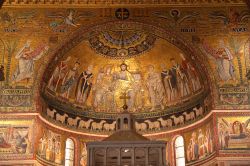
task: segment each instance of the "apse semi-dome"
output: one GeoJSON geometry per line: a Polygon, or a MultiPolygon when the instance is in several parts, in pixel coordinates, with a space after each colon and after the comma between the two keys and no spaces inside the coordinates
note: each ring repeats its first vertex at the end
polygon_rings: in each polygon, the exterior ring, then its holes
{"type": "Polygon", "coordinates": [[[86,132],[108,132],[114,130],[116,115],[120,113],[124,105],[128,105],[128,111],[134,114],[137,120],[136,125],[137,130],[144,131],[153,131],[161,129],[167,129],[191,123],[192,121],[205,115],[207,110],[204,105],[208,103],[209,88],[205,86],[207,80],[201,67],[197,63],[194,55],[177,46],[182,42],[176,42],[175,38],[161,36],[159,32],[154,30],[144,29],[137,24],[133,23],[119,23],[111,25],[98,26],[82,32],[75,41],[74,38],[59,49],[60,53],[56,54],[45,74],[43,86],[41,93],[46,105],[45,109],[43,114],[50,120],[58,124],[62,125],[86,132]]]}

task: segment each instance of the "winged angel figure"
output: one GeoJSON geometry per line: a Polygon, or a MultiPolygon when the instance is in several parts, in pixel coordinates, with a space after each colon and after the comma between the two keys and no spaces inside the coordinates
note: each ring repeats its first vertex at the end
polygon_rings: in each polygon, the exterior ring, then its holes
{"type": "Polygon", "coordinates": [[[49,13],[46,15],[50,18],[54,18],[59,20],[61,21],[58,21],[56,20],[50,23],[50,26],[55,28],[56,27],[63,25],[67,25],[75,27],[81,25],[76,22],[80,20],[81,19],[86,19],[92,17],[94,17],[94,13],[86,11],[84,12],[79,12],[70,9],[67,14],[60,12],[53,13],[49,13]]]}
{"type": "Polygon", "coordinates": [[[21,21],[22,19],[25,23],[26,24],[28,20],[34,18],[35,16],[35,12],[33,11],[28,12],[16,13],[10,13],[6,11],[7,12],[0,13],[0,17],[1,21],[9,25],[9,26],[13,26],[16,25],[19,20],[21,21]]]}
{"type": "Polygon", "coordinates": [[[181,16],[181,14],[179,10],[173,9],[173,11],[172,9],[168,15],[168,13],[158,12],[154,12],[153,15],[157,17],[169,20],[173,20],[172,19],[174,20],[174,25],[172,26],[175,26],[179,25],[185,21],[191,19],[193,19],[199,16],[199,13],[195,12],[191,12],[186,14],[186,15],[181,16]]]}
{"type": "Polygon", "coordinates": [[[245,11],[237,12],[232,9],[231,8],[228,15],[226,14],[222,11],[215,11],[209,14],[209,17],[213,19],[215,19],[222,20],[225,26],[226,25],[237,25],[238,23],[242,23],[246,21],[250,18],[250,13],[249,11],[245,11]]]}

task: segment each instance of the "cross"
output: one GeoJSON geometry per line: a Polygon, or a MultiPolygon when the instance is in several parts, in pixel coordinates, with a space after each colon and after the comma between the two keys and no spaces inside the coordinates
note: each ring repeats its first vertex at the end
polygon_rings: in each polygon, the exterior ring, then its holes
{"type": "Polygon", "coordinates": [[[121,8],[117,10],[117,17],[122,20],[127,19],[129,15],[129,13],[126,9],[122,8],[121,8]]]}
{"type": "Polygon", "coordinates": [[[127,103],[126,100],[131,98],[130,97],[129,95],[128,97],[126,92],[125,92],[121,94],[123,95],[119,97],[121,98],[119,99],[123,99],[124,101],[124,106],[122,107],[127,107],[127,103]]]}

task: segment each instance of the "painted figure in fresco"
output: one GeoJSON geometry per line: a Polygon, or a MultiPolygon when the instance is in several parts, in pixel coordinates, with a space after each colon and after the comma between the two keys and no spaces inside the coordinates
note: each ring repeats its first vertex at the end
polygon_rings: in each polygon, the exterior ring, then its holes
{"type": "Polygon", "coordinates": [[[49,137],[48,140],[48,145],[46,151],[46,160],[51,160],[52,153],[53,147],[53,143],[52,138],[49,137]]]}
{"type": "Polygon", "coordinates": [[[191,157],[190,155],[191,160],[197,160],[199,157],[199,145],[197,144],[197,140],[196,136],[197,138],[196,132],[193,132],[190,140],[191,148],[191,153],[192,151],[191,157]]]}
{"type": "Polygon", "coordinates": [[[164,89],[162,83],[160,74],[156,73],[154,70],[154,65],[153,67],[152,65],[148,67],[147,88],[148,86],[149,95],[152,106],[151,111],[155,110],[155,107],[159,105],[160,105],[163,110],[164,108],[163,102],[164,96],[164,89]]]}
{"type": "Polygon", "coordinates": [[[70,91],[71,91],[74,84],[77,76],[78,70],[80,64],[77,60],[77,62],[75,62],[74,67],[69,70],[66,74],[62,81],[61,92],[61,96],[67,99],[69,98],[70,91]]]}
{"type": "Polygon", "coordinates": [[[180,96],[183,97],[190,94],[190,90],[188,85],[188,81],[187,77],[183,71],[183,67],[182,69],[181,66],[175,61],[176,60],[172,58],[171,60],[172,66],[173,64],[172,68],[172,72],[174,76],[175,78],[176,76],[176,80],[177,84],[180,96]]]}
{"type": "Polygon", "coordinates": [[[86,71],[83,71],[79,77],[77,83],[76,91],[75,94],[76,98],[76,102],[79,103],[84,104],[87,100],[91,90],[92,86],[92,80],[93,76],[92,72],[93,68],[93,65],[89,65],[86,71]]]}
{"type": "Polygon", "coordinates": [[[86,143],[83,143],[83,147],[81,156],[80,161],[80,166],[87,166],[87,150],[86,143]]]}
{"type": "Polygon", "coordinates": [[[226,145],[225,140],[225,134],[226,130],[224,126],[224,124],[220,123],[219,124],[219,142],[221,149],[225,149],[226,147],[226,146],[225,143],[226,145]]]}
{"type": "Polygon", "coordinates": [[[186,153],[187,157],[187,162],[193,161],[192,160],[192,154],[193,156],[192,147],[192,142],[189,142],[188,146],[187,147],[187,155],[186,153]]]}
{"type": "Polygon", "coordinates": [[[10,144],[6,141],[5,134],[6,133],[0,133],[0,148],[11,148],[11,144],[10,144]]]}
{"type": "Polygon", "coordinates": [[[61,160],[62,162],[61,157],[61,146],[60,137],[58,137],[55,141],[55,163],[60,164],[61,164],[61,160]]]}
{"type": "Polygon", "coordinates": [[[68,57],[64,60],[60,62],[60,63],[56,68],[53,73],[49,81],[48,86],[50,89],[56,92],[58,88],[58,87],[62,82],[62,81],[66,74],[69,69],[68,68],[68,62],[69,62],[71,58],[70,56],[68,57]]]}
{"type": "Polygon", "coordinates": [[[169,102],[172,101],[173,97],[172,96],[174,92],[173,91],[173,87],[171,81],[171,74],[169,70],[167,70],[166,66],[163,64],[161,65],[162,69],[161,76],[162,82],[165,92],[166,98],[167,96],[167,101],[165,102],[169,102]]]}
{"type": "Polygon", "coordinates": [[[226,47],[224,42],[225,41],[221,40],[219,42],[219,47],[218,49],[214,49],[209,46],[206,42],[203,42],[203,47],[206,52],[216,59],[217,69],[219,76],[222,81],[234,80],[236,79],[235,74],[235,69],[233,63],[233,58],[234,58],[229,49],[229,48],[226,47]]]}
{"type": "Polygon", "coordinates": [[[207,152],[207,150],[205,144],[205,136],[203,134],[201,129],[200,128],[198,132],[199,132],[198,138],[199,152],[199,158],[201,158],[205,157],[205,156],[207,152]]]}
{"type": "Polygon", "coordinates": [[[233,134],[240,136],[243,132],[243,128],[241,123],[238,121],[237,121],[233,123],[233,134]]]}
{"type": "Polygon", "coordinates": [[[41,137],[39,141],[40,145],[40,155],[42,155],[42,156],[46,154],[46,150],[47,140],[46,136],[44,133],[43,137],[41,137]]]}
{"type": "Polygon", "coordinates": [[[44,44],[40,44],[37,48],[33,50],[31,47],[31,42],[32,41],[28,40],[27,41],[25,44],[19,51],[15,56],[15,57],[18,61],[18,64],[14,72],[12,80],[14,84],[21,81],[26,80],[28,84],[33,77],[34,67],[34,61],[38,60],[47,52],[49,47],[44,44]]]}
{"type": "Polygon", "coordinates": [[[206,144],[206,149],[207,149],[209,154],[213,152],[213,142],[210,128],[211,127],[207,126],[206,131],[206,142],[205,146],[206,144]]]}
{"type": "Polygon", "coordinates": [[[226,131],[224,133],[225,147],[226,148],[228,148],[230,137],[229,133],[230,132],[226,131]]]}
{"type": "Polygon", "coordinates": [[[23,136],[21,136],[21,134],[17,131],[16,130],[14,134],[15,144],[15,149],[17,153],[26,153],[27,147],[28,147],[28,143],[26,141],[26,137],[28,137],[28,134],[23,136]]]}

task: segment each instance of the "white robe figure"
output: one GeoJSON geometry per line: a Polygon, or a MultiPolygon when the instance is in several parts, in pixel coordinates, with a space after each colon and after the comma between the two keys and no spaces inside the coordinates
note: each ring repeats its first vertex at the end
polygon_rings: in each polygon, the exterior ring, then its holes
{"type": "Polygon", "coordinates": [[[205,51],[213,57],[215,58],[217,66],[217,70],[220,78],[222,81],[235,80],[236,78],[235,73],[235,69],[233,63],[233,58],[234,58],[229,49],[230,48],[227,48],[223,40],[222,39],[219,43],[219,48],[215,49],[211,48],[206,42],[203,43],[203,47],[205,51]]]}
{"type": "Polygon", "coordinates": [[[35,49],[36,50],[32,50],[30,47],[31,42],[29,39],[26,43],[20,50],[16,55],[15,58],[16,59],[18,60],[18,64],[16,69],[13,75],[12,81],[14,82],[12,83],[16,83],[24,80],[27,79],[27,84],[29,81],[29,80],[33,78],[34,66],[34,61],[38,60],[47,52],[48,48],[49,47],[43,44],[42,44],[35,49]]]}

